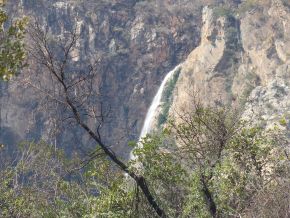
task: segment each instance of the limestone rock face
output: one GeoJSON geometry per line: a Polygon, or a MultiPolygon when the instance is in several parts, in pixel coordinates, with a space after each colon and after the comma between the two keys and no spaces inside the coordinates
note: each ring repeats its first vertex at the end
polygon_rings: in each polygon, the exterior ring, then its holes
{"type": "Polygon", "coordinates": [[[178,111],[190,109],[193,97],[201,99],[203,103],[212,105],[221,103],[244,106],[244,119],[253,118],[259,120],[264,120],[268,127],[272,125],[284,116],[288,122],[290,108],[289,101],[290,67],[289,69],[290,57],[289,51],[290,41],[289,35],[290,15],[290,11],[288,6],[277,0],[271,1],[263,1],[243,14],[235,14],[214,19],[213,14],[214,9],[206,8],[203,9],[203,26],[201,32],[201,44],[190,53],[183,64],[181,74],[175,89],[173,103],[171,109],[171,114],[174,115],[174,111],[178,111]]]}
{"type": "Polygon", "coordinates": [[[263,119],[268,127],[274,124],[274,123],[279,124],[277,121],[283,118],[289,123],[289,114],[290,106],[289,97],[290,71],[289,67],[290,61],[289,49],[290,43],[289,31],[290,19],[290,10],[281,3],[283,1],[273,0],[269,8],[265,8],[263,12],[250,14],[242,20],[243,43],[245,51],[249,56],[252,61],[251,65],[260,79],[261,84],[253,89],[246,104],[245,117],[253,116],[254,119],[263,119]]]}
{"type": "MultiPolygon", "coordinates": [[[[180,75],[173,93],[173,102],[169,114],[191,107],[193,97],[197,95],[205,104],[245,104],[244,117],[254,116],[268,120],[270,125],[281,116],[287,117],[289,105],[290,63],[290,4],[286,1],[276,0],[250,1],[256,3],[248,8],[244,7],[248,1],[230,0],[158,0],[150,1],[128,0],[88,0],[84,1],[70,0],[13,0],[8,3],[8,11],[12,16],[25,15],[35,17],[43,27],[47,28],[53,40],[65,37],[66,32],[75,28],[81,36],[74,51],[74,64],[80,68],[99,60],[98,77],[95,85],[102,84],[102,95],[112,110],[112,118],[102,129],[105,142],[115,146],[114,150],[120,153],[128,153],[127,140],[137,140],[143,124],[146,113],[155,94],[165,74],[182,62],[180,75]],[[234,12],[219,9],[227,5],[234,8],[234,12]]],[[[12,145],[23,139],[44,139],[60,146],[84,148],[95,145],[76,128],[68,130],[62,128],[56,132],[57,119],[48,113],[38,112],[39,103],[34,90],[23,85],[20,81],[31,75],[35,64],[29,59],[31,67],[9,84],[1,84],[0,108],[1,114],[1,124],[0,140],[4,143],[12,145]]]]}
{"type": "Polygon", "coordinates": [[[199,46],[191,52],[183,64],[180,76],[176,86],[174,97],[173,106],[174,110],[181,110],[190,106],[192,102],[192,98],[194,98],[196,93],[206,101],[212,99],[226,98],[227,94],[225,91],[224,84],[227,76],[215,70],[215,69],[222,60],[225,50],[226,43],[225,36],[226,21],[223,17],[214,21],[213,15],[213,11],[206,6],[203,10],[203,26],[201,32],[201,42],[199,46]]]}

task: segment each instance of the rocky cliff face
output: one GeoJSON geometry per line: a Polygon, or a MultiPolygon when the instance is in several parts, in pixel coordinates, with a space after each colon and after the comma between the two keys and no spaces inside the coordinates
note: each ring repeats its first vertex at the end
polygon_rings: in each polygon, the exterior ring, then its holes
{"type": "Polygon", "coordinates": [[[240,7],[234,12],[229,12],[224,16],[217,17],[217,8],[204,8],[203,13],[203,25],[201,33],[201,42],[199,46],[191,52],[184,62],[180,76],[175,89],[173,104],[171,108],[173,116],[175,110],[179,111],[189,109],[193,98],[199,97],[206,104],[228,104],[238,105],[244,108],[244,118],[252,118],[260,121],[264,120],[265,124],[270,126],[283,120],[284,128],[288,128],[289,119],[289,84],[290,80],[289,57],[289,40],[290,22],[289,18],[290,14],[289,5],[282,1],[276,0],[271,1],[259,1],[254,5],[248,6],[247,11],[239,12],[240,7]]]}
{"type": "Polygon", "coordinates": [[[254,70],[260,81],[259,85],[254,87],[249,97],[246,105],[245,116],[253,116],[253,118],[258,118],[263,119],[268,126],[271,126],[274,122],[278,124],[280,119],[285,120],[285,122],[279,123],[288,128],[289,120],[289,108],[290,104],[289,99],[290,65],[290,52],[289,54],[290,39],[289,35],[290,31],[290,11],[288,6],[281,1],[273,0],[268,7],[261,11],[250,14],[243,19],[241,25],[243,42],[243,46],[247,54],[252,62],[251,66],[254,70]]]}
{"type": "MultiPolygon", "coordinates": [[[[290,11],[288,2],[282,0],[250,1],[228,0],[223,1],[173,0],[139,1],[135,0],[101,1],[15,0],[9,2],[8,6],[11,16],[26,15],[35,17],[40,23],[48,29],[53,39],[64,37],[65,33],[76,27],[80,37],[74,52],[76,65],[85,66],[99,59],[98,74],[98,84],[102,84],[102,94],[112,109],[112,118],[103,129],[104,138],[108,144],[118,145],[116,149],[126,154],[128,140],[137,139],[142,127],[147,110],[157,89],[167,72],[183,61],[181,72],[174,91],[171,112],[190,107],[193,95],[197,95],[207,104],[214,104],[243,102],[245,106],[245,117],[253,116],[264,118],[269,124],[283,116],[288,122],[289,94],[289,84],[290,11]]],[[[34,62],[29,59],[31,67],[10,83],[1,85],[1,130],[0,137],[3,143],[14,144],[25,138],[44,139],[62,146],[72,146],[83,147],[89,145],[89,140],[82,133],[75,129],[68,131],[61,129],[57,132],[53,131],[55,123],[51,117],[38,110],[39,102],[33,89],[25,86],[20,82],[32,73],[34,62]]]]}
{"type": "MultiPolygon", "coordinates": [[[[137,139],[143,123],[147,109],[162,79],[168,70],[185,58],[191,50],[197,46],[200,39],[199,35],[201,23],[200,9],[202,5],[197,1],[179,1],[175,0],[149,1],[126,0],[112,1],[78,1],[15,0],[7,2],[11,16],[25,15],[37,20],[44,27],[50,31],[51,38],[55,40],[64,37],[66,32],[76,28],[81,37],[77,43],[77,47],[74,51],[76,56],[75,61],[76,65],[84,66],[97,60],[101,63],[98,67],[98,79],[102,87],[102,94],[105,100],[112,108],[111,120],[103,129],[104,138],[106,142],[113,145],[118,144],[117,150],[127,150],[126,142],[133,139],[137,139]]],[[[82,132],[60,129],[57,133],[52,130],[56,124],[50,116],[37,110],[40,100],[36,98],[35,90],[23,85],[22,80],[31,75],[34,64],[33,60],[29,60],[30,64],[29,70],[25,70],[21,75],[9,84],[2,84],[1,111],[1,139],[4,143],[13,144],[24,138],[37,139],[43,138],[51,143],[82,146],[86,146],[88,142],[84,137],[82,132]]]]}

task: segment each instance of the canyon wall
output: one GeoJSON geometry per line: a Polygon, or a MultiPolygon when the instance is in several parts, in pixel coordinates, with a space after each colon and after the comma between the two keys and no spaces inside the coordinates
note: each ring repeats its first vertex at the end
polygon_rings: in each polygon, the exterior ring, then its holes
{"type": "Polygon", "coordinates": [[[203,103],[211,105],[224,105],[228,104],[239,107],[242,112],[244,119],[258,120],[268,126],[279,125],[283,128],[289,129],[289,111],[290,57],[289,48],[290,44],[289,35],[290,15],[289,4],[284,1],[274,0],[272,1],[258,1],[246,10],[241,10],[241,5],[234,11],[228,11],[219,16],[216,8],[205,7],[203,10],[203,26],[201,32],[201,44],[189,54],[184,63],[173,95],[173,103],[171,107],[171,115],[190,109],[195,99],[200,99],[203,103]]]}
{"type": "MultiPolygon", "coordinates": [[[[65,37],[66,32],[71,31],[76,27],[80,36],[75,49],[75,65],[84,67],[90,64],[94,64],[98,59],[98,84],[102,84],[102,96],[111,109],[111,118],[102,129],[103,138],[107,144],[114,145],[116,151],[128,153],[127,141],[137,139],[142,127],[147,110],[156,91],[167,71],[183,60],[199,43],[199,35],[201,23],[201,10],[202,4],[197,1],[164,0],[160,1],[146,1],[128,0],[108,1],[104,0],[96,1],[92,0],[82,1],[13,0],[8,2],[7,9],[12,18],[20,17],[24,15],[30,17],[30,21],[37,20],[41,26],[49,31],[52,41],[65,37]]],[[[56,131],[53,114],[39,110],[40,101],[36,96],[36,92],[33,88],[23,85],[22,81],[34,74],[42,69],[35,69],[34,59],[29,59],[29,67],[22,72],[17,78],[7,84],[3,82],[0,101],[1,115],[1,129],[0,138],[4,144],[14,145],[24,139],[43,139],[47,141],[69,149],[74,146],[84,148],[88,146],[95,146],[82,131],[72,128],[68,129],[61,127],[56,131]]]]}
{"type": "MultiPolygon", "coordinates": [[[[48,30],[53,40],[65,37],[65,33],[76,27],[80,36],[75,49],[75,65],[81,68],[98,61],[98,84],[102,84],[101,94],[104,100],[112,109],[111,119],[102,129],[103,138],[107,144],[113,145],[116,152],[128,154],[127,141],[137,140],[150,104],[165,75],[179,63],[183,63],[172,97],[172,104],[169,114],[191,107],[193,97],[197,95],[207,104],[221,104],[242,105],[244,117],[262,118],[269,126],[283,118],[284,128],[288,128],[289,88],[290,9],[289,2],[282,0],[249,1],[229,0],[219,1],[177,0],[139,1],[135,0],[101,1],[14,0],[8,2],[7,9],[12,18],[24,15],[29,16],[31,20],[35,19],[48,30]]],[[[11,82],[1,84],[0,110],[1,114],[1,126],[0,139],[5,144],[14,145],[24,139],[44,140],[69,149],[75,148],[83,150],[87,147],[95,146],[83,132],[73,127],[68,130],[64,127],[55,128],[56,123],[52,114],[39,110],[40,103],[33,88],[23,85],[22,81],[41,70],[35,67],[34,59],[28,59],[30,66],[11,82]]]]}

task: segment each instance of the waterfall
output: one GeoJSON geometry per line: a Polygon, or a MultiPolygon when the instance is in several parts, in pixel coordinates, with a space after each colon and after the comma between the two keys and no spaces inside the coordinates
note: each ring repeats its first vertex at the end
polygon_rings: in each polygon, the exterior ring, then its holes
{"type": "MultiPolygon", "coordinates": [[[[142,130],[139,137],[139,141],[137,146],[141,146],[141,144],[140,142],[144,136],[145,137],[151,130],[152,126],[152,122],[153,122],[156,115],[157,110],[161,103],[162,95],[165,87],[168,81],[171,79],[175,72],[181,68],[182,64],[178,64],[174,69],[167,73],[167,74],[163,80],[155,96],[154,97],[152,102],[146,115],[146,116],[142,130]]],[[[136,159],[136,158],[131,151],[130,158],[131,159],[136,159]]]]}

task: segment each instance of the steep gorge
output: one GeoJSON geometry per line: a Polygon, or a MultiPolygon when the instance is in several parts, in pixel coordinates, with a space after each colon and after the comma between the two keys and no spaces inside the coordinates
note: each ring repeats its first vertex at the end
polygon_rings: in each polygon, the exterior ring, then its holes
{"type": "MultiPolygon", "coordinates": [[[[17,1],[9,1],[7,7],[13,17],[27,15],[35,19],[48,30],[53,40],[57,40],[65,37],[66,32],[70,31],[77,27],[80,37],[75,50],[75,66],[80,68],[96,62],[98,63],[98,84],[101,84],[103,99],[111,109],[111,118],[102,129],[102,134],[107,144],[115,145],[115,150],[125,154],[128,150],[127,141],[137,139],[142,126],[147,109],[165,73],[179,62],[184,59],[187,55],[199,42],[200,22],[200,10],[201,4],[190,1],[184,1],[181,5],[179,1],[159,1],[153,2],[129,0],[113,1],[48,1],[21,0],[17,1]]],[[[60,127],[56,131],[54,127],[59,125],[52,115],[38,110],[40,101],[37,97],[34,89],[23,85],[20,81],[28,77],[33,81],[36,69],[33,59],[29,59],[30,65],[29,70],[24,70],[19,77],[7,84],[2,84],[1,113],[1,133],[0,137],[4,144],[15,144],[19,141],[27,138],[37,140],[41,138],[57,145],[71,148],[73,146],[83,148],[93,146],[88,138],[80,131],[73,128],[68,130],[60,127]]]]}
{"type": "Polygon", "coordinates": [[[173,103],[170,110],[171,117],[191,109],[196,98],[207,105],[230,105],[238,107],[242,110],[243,118],[261,122],[268,127],[275,125],[279,125],[285,129],[289,128],[289,56],[288,47],[289,49],[289,20],[290,12],[288,7],[281,1],[261,1],[247,10],[242,12],[238,10],[229,11],[226,15],[218,16],[216,15],[217,8],[204,7],[203,12],[203,26],[201,32],[201,40],[200,45],[189,54],[182,65],[182,69],[173,94],[173,103]]]}
{"type": "MultiPolygon", "coordinates": [[[[205,104],[228,104],[236,105],[242,102],[245,108],[244,117],[263,118],[268,126],[284,117],[287,121],[283,128],[288,128],[289,106],[289,81],[290,9],[282,0],[257,1],[249,6],[243,1],[228,0],[219,5],[217,1],[189,1],[185,0],[139,1],[132,0],[110,1],[49,1],[21,0],[8,2],[9,14],[34,16],[49,31],[53,39],[64,37],[65,33],[76,27],[81,35],[74,53],[79,57],[74,60],[78,68],[98,60],[98,84],[102,85],[102,95],[107,104],[112,108],[112,117],[102,130],[106,143],[112,145],[117,152],[128,155],[127,141],[137,140],[150,104],[167,72],[183,62],[181,71],[172,96],[172,105],[168,113],[174,116],[174,111],[188,110],[191,106],[193,96],[198,95],[205,104]],[[222,10],[226,5],[230,5],[235,10],[222,10]],[[241,9],[244,4],[249,8],[241,9]]],[[[23,139],[44,139],[60,146],[82,148],[93,146],[86,135],[74,128],[67,130],[63,128],[54,131],[57,123],[51,115],[38,110],[39,102],[32,87],[21,86],[20,81],[33,74],[31,67],[10,83],[1,85],[1,139],[4,144],[14,144],[23,139]]],[[[34,66],[33,60],[29,60],[30,66],[34,66]]],[[[156,111],[162,111],[162,105],[156,111]]],[[[159,118],[157,113],[155,126],[159,118]]]]}

